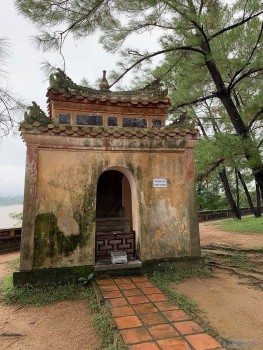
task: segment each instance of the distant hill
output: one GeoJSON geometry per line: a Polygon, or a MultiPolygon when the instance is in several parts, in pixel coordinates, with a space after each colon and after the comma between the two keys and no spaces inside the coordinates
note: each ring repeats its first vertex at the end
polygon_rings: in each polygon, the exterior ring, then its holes
{"type": "Polygon", "coordinates": [[[0,206],[5,206],[16,205],[23,204],[23,195],[18,195],[14,196],[10,196],[4,197],[5,196],[0,196],[0,206]]]}

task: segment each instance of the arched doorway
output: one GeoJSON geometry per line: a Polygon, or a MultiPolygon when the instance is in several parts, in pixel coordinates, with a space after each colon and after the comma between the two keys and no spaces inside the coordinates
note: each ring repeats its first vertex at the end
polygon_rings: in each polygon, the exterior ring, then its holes
{"type": "Polygon", "coordinates": [[[96,213],[96,260],[105,259],[109,258],[112,251],[120,250],[124,250],[130,258],[135,258],[135,234],[133,225],[132,194],[129,180],[123,172],[113,169],[109,169],[101,174],[98,181],[97,188],[96,213]]]}

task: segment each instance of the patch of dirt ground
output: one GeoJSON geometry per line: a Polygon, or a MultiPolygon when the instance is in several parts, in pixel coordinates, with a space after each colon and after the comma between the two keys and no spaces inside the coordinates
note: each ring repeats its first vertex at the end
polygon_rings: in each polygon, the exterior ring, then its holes
{"type": "MultiPolygon", "coordinates": [[[[244,340],[249,340],[256,345],[252,349],[263,350],[263,314],[262,291],[254,289],[245,285],[241,285],[239,278],[224,271],[215,269],[213,278],[209,279],[205,279],[191,278],[175,286],[175,289],[196,302],[201,310],[204,311],[203,315],[204,319],[208,320],[212,327],[219,332],[220,336],[227,339],[244,340]]],[[[249,349],[250,347],[240,346],[240,349],[249,349]]]]}
{"type": "Polygon", "coordinates": [[[252,247],[259,246],[263,247],[263,234],[240,233],[234,232],[220,231],[219,227],[215,224],[211,224],[211,222],[203,222],[199,224],[200,234],[201,246],[209,245],[213,245],[213,244],[230,246],[231,247],[248,248],[252,247]]]}
{"type": "MultiPolygon", "coordinates": [[[[262,286],[263,272],[263,252],[254,252],[245,253],[241,250],[257,246],[263,246],[263,235],[256,234],[233,233],[220,231],[216,225],[204,222],[200,224],[201,245],[204,253],[208,256],[207,261],[214,269],[214,277],[206,279],[192,278],[174,286],[176,290],[183,293],[196,302],[203,313],[204,319],[226,339],[232,339],[236,349],[246,349],[263,350],[263,314],[262,291],[254,286],[262,286]],[[235,260],[228,256],[234,253],[232,248],[237,248],[253,262],[253,267],[243,270],[241,266],[235,266],[235,260]],[[225,250],[224,246],[231,249],[225,250]],[[210,246],[209,250],[204,248],[210,246]],[[248,285],[253,283],[253,287],[248,285]]],[[[5,306],[0,304],[0,350],[22,350],[26,349],[39,350],[53,349],[60,350],[94,350],[98,343],[98,338],[92,326],[92,321],[85,301],[65,301],[42,307],[21,308],[17,306],[5,306]]],[[[12,267],[7,263],[17,257],[18,253],[0,255],[0,278],[9,273],[12,267]]],[[[235,347],[230,345],[229,350],[235,347]]]]}
{"type": "Polygon", "coordinates": [[[15,253],[0,254],[0,279],[5,276],[9,274],[12,270],[12,265],[11,267],[10,262],[19,257],[20,253],[18,252],[13,252],[15,253]]]}
{"type": "MultiPolygon", "coordinates": [[[[99,342],[98,337],[92,325],[92,315],[89,314],[86,301],[64,301],[40,307],[22,307],[18,305],[7,306],[0,303],[0,350],[50,350],[95,350],[99,342]]],[[[11,272],[10,261],[18,257],[20,253],[11,253],[9,254],[0,255],[0,278],[11,272]]]]}
{"type": "Polygon", "coordinates": [[[263,304],[262,300],[263,272],[263,252],[254,252],[245,253],[245,249],[249,249],[256,246],[263,246],[263,235],[227,232],[220,231],[217,226],[210,223],[201,223],[199,226],[200,230],[201,246],[205,247],[210,246],[210,250],[202,249],[208,255],[206,259],[213,268],[214,273],[212,278],[205,279],[191,278],[173,286],[178,291],[186,295],[197,303],[198,307],[201,309],[203,317],[219,334],[223,338],[230,340],[230,344],[229,349],[246,349],[263,350],[263,304]],[[233,254],[241,254],[244,260],[244,254],[248,260],[253,262],[253,267],[245,268],[239,265],[235,265],[235,260],[228,257],[233,254]],[[225,251],[222,246],[226,247],[225,251]]]}

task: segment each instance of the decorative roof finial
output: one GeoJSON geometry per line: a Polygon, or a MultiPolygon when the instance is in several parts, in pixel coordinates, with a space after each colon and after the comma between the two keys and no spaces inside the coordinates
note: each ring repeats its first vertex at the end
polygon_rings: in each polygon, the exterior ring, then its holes
{"type": "Polygon", "coordinates": [[[106,70],[103,70],[103,77],[99,85],[100,90],[109,90],[109,86],[108,82],[106,78],[106,70]]]}
{"type": "Polygon", "coordinates": [[[45,126],[51,122],[50,118],[48,118],[44,112],[40,107],[35,101],[33,101],[31,106],[29,106],[28,105],[27,110],[24,114],[24,121],[29,124],[33,124],[36,121],[40,122],[41,126],[45,126]]]}

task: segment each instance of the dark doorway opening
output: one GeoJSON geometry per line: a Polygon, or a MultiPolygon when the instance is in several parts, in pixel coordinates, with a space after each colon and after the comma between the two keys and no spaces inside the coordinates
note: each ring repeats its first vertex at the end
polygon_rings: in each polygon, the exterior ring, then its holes
{"type": "Polygon", "coordinates": [[[99,179],[97,189],[97,196],[96,217],[98,218],[121,217],[125,216],[124,209],[122,205],[122,179],[124,175],[118,171],[110,170],[103,173],[102,174],[99,179]]]}
{"type": "Polygon", "coordinates": [[[129,182],[126,176],[119,171],[113,170],[109,170],[102,173],[98,181],[97,190],[96,213],[96,259],[109,257],[112,251],[121,250],[125,250],[128,256],[135,256],[135,233],[132,226],[132,214],[131,191],[129,182]]]}

